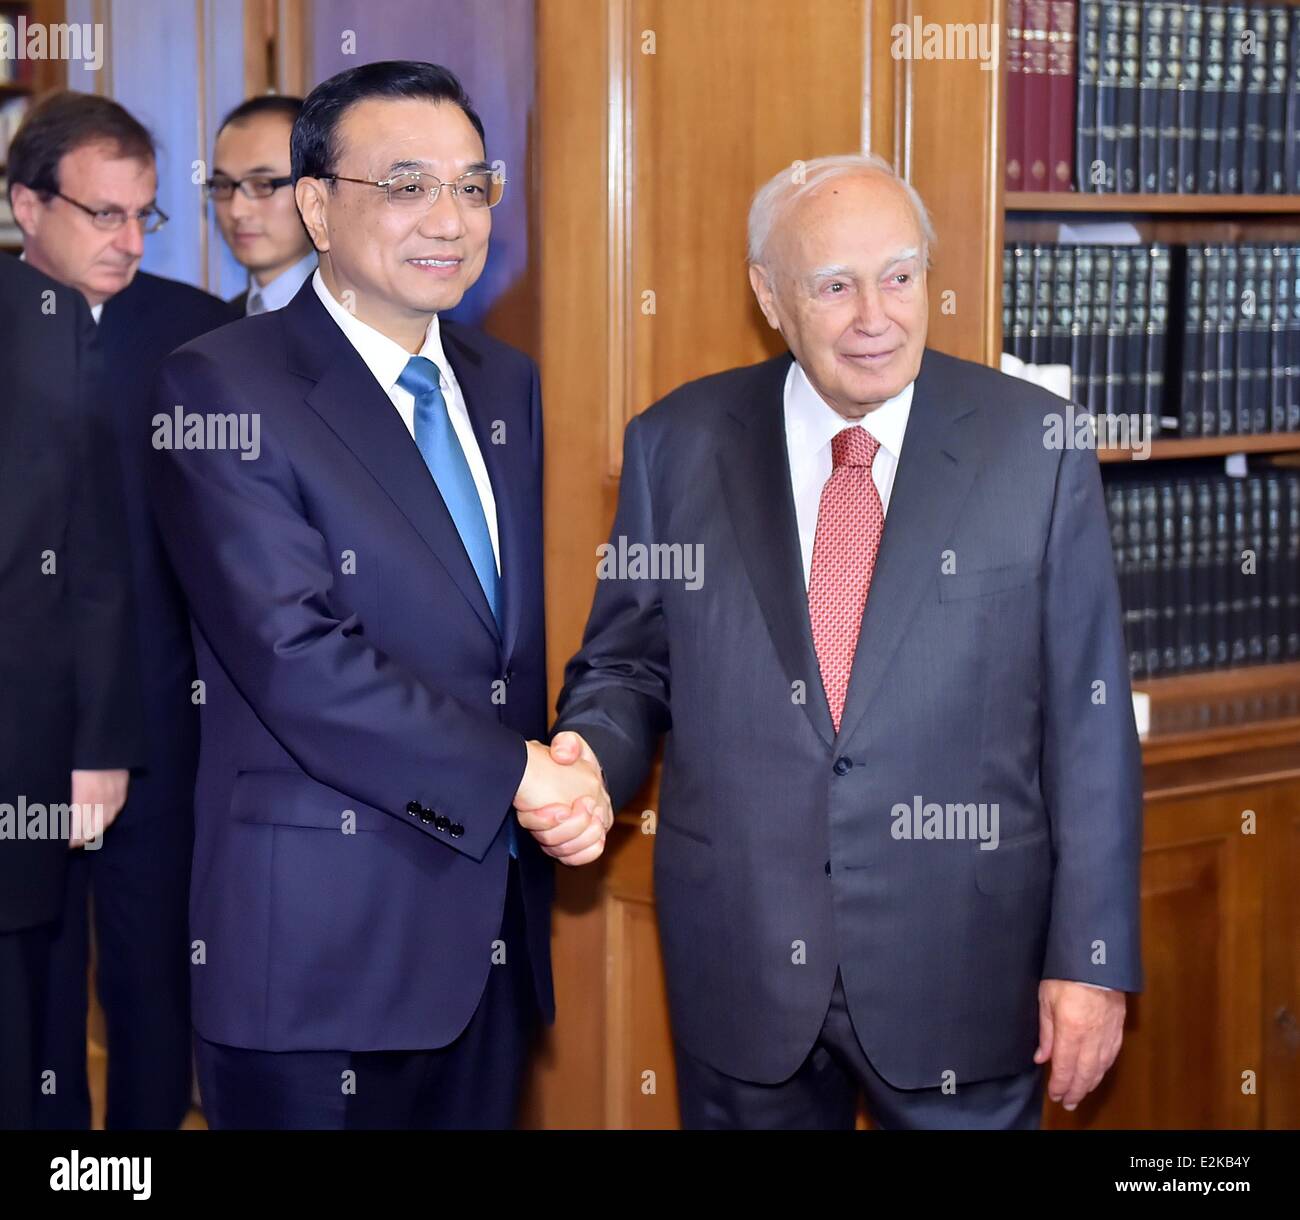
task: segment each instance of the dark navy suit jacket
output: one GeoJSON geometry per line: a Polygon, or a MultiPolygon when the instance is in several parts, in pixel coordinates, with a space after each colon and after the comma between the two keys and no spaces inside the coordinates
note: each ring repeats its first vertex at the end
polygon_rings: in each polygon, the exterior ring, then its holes
{"type": "MultiPolygon", "coordinates": [[[[464,393],[496,498],[502,563],[503,623],[498,628],[456,530],[409,432],[367,366],[326,312],[309,280],[285,309],[239,321],[187,345],[165,361],[155,393],[156,410],[258,416],[261,453],[248,461],[235,449],[157,449],[152,490],[164,540],[190,604],[200,679],[204,681],[190,936],[203,944],[192,971],[195,1027],[210,1041],[265,1050],[434,1048],[451,1042],[467,1024],[485,987],[501,926],[509,861],[505,824],[526,760],[525,739],[546,732],[541,509],[541,417],[537,369],[526,356],[478,332],[443,322],[444,349],[464,393]]],[[[550,860],[521,832],[520,863],[535,989],[546,1020],[553,1014],[549,961],[550,860]]]]}
{"type": "Polygon", "coordinates": [[[837,968],[863,1049],[878,1072],[897,1088],[935,1087],[949,1070],[961,1084],[1031,1070],[1038,1029],[1037,983],[1052,976],[1136,991],[1140,986],[1138,883],[1141,837],[1140,758],[1099,467],[1094,451],[1044,448],[1044,418],[1067,404],[1027,383],[927,349],[918,376],[838,735],[834,731],[812,642],[784,431],[783,391],[790,355],[686,384],[628,425],[614,542],[702,546],[702,581],[610,578],[599,583],[582,649],[569,665],[556,728],[581,731],[599,757],[616,803],[628,801],[645,775],[659,734],[668,731],[655,850],[655,889],[674,1032],[686,1050],[730,1075],[757,1082],[784,1081],[806,1058],[826,1016],[837,968]],[[896,838],[917,805],[998,806],[999,846],[985,851],[975,838],[896,838]]]}
{"type": "Polygon", "coordinates": [[[227,303],[190,285],[139,271],[129,286],[105,302],[96,332],[105,372],[100,408],[113,435],[122,470],[140,665],[139,678],[144,710],[144,751],[140,767],[133,773],[126,803],[119,820],[124,826],[160,816],[189,818],[198,748],[198,715],[191,691],[196,672],[184,598],[168,563],[150,510],[146,491],[153,381],[164,358],[177,347],[238,317],[227,303]]]}

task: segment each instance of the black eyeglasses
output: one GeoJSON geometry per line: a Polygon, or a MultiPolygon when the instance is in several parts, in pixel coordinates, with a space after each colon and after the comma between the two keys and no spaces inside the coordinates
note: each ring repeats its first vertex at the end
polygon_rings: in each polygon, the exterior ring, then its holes
{"type": "Polygon", "coordinates": [[[224,175],[213,175],[205,185],[209,199],[226,202],[233,197],[233,193],[237,188],[248,199],[262,199],[270,197],[279,189],[293,182],[292,176],[269,177],[261,175],[255,175],[236,180],[224,175]]]}
{"type": "MultiPolygon", "coordinates": [[[[53,194],[81,210],[91,217],[95,227],[108,232],[122,228],[128,219],[128,213],[118,207],[97,209],[88,206],[56,190],[53,194]]],[[[168,222],[168,216],[153,204],[130,217],[140,222],[144,234],[150,234],[158,231],[168,222]]]]}

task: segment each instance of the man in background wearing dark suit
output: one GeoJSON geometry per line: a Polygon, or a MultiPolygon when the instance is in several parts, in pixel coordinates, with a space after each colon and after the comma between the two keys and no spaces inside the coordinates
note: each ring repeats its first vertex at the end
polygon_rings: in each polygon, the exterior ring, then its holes
{"type": "Polygon", "coordinates": [[[216,137],[211,175],[206,186],[215,219],[233,256],[249,271],[248,288],[229,302],[241,317],[285,307],[317,266],[317,254],[304,226],[295,201],[290,170],[290,132],[303,103],[300,98],[278,95],[250,98],[230,112],[222,122],[216,137]]]}
{"type": "Polygon", "coordinates": [[[84,295],[97,322],[107,390],[99,403],[113,446],[99,451],[98,460],[119,462],[124,490],[145,718],[142,767],[132,780],[130,798],[102,851],[73,859],[51,976],[43,1061],[56,1072],[57,1089],[40,1100],[41,1126],[84,1129],[91,1122],[86,1064],[87,967],[87,899],[93,898],[97,951],[97,989],[106,1020],[109,1058],[107,1124],[111,1128],[168,1128],[178,1126],[191,1102],[187,906],[198,729],[194,662],[184,601],[162,551],[145,496],[143,470],[148,444],[151,382],[162,359],[177,346],[234,318],[228,305],[194,287],[139,272],[145,236],[166,222],[156,203],[156,152],[147,130],[109,98],[61,92],[34,106],[11,144],[8,169],[11,199],[29,263],[84,295]]]}
{"type": "Polygon", "coordinates": [[[1067,403],[1031,385],[927,349],[926,263],[934,235],[919,197],[879,158],[852,156],[811,161],[781,172],[757,194],[750,215],[750,281],[763,313],[792,352],[682,386],[629,424],[613,543],[616,554],[677,554],[677,568],[644,573],[612,566],[597,590],[582,649],[568,666],[553,754],[599,761],[616,804],[630,799],[646,774],[659,734],[668,732],[655,851],[655,891],[673,1025],[683,1121],[690,1127],[852,1127],[859,1095],[881,1127],[1033,1127],[1039,1125],[1044,1062],[1052,1060],[1048,1094],[1072,1109],[1099,1081],[1120,1049],[1126,992],[1139,990],[1140,763],[1114,567],[1096,452],[1045,443],[1067,403]]]}
{"type": "Polygon", "coordinates": [[[99,460],[98,422],[89,409],[96,390],[93,362],[94,323],[80,295],[6,255],[0,259],[0,648],[0,1129],[32,1127],[49,1065],[39,1049],[52,940],[61,913],[69,848],[84,842],[97,855],[128,793],[128,769],[139,757],[134,628],[130,620],[129,580],[116,467],[99,460]],[[52,824],[53,807],[101,805],[101,822],[52,824]]]}

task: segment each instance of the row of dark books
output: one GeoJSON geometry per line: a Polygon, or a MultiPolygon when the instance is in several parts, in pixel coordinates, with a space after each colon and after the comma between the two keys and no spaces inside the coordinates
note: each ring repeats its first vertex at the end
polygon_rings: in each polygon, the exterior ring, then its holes
{"type": "Polygon", "coordinates": [[[1006,184],[1009,190],[1132,193],[1288,194],[1300,192],[1300,10],[1286,4],[1229,0],[1010,0],[1008,7],[1008,112],[1006,184]]]}
{"type": "Polygon", "coordinates": [[[1151,431],[1184,437],[1300,432],[1300,246],[1284,244],[1099,246],[1011,243],[1003,250],[1003,349],[1029,363],[1069,364],[1073,399],[1096,413],[1150,416],[1151,431]]]}
{"type": "Polygon", "coordinates": [[[1278,469],[1236,477],[1216,473],[1167,478],[1160,482],[1108,481],[1105,492],[1123,611],[1123,624],[1133,679],[1249,665],[1300,660],[1300,471],[1278,469]]]}
{"type": "Polygon", "coordinates": [[[1008,243],[1003,253],[1003,349],[1032,364],[1068,364],[1072,372],[1072,399],[1097,413],[1148,415],[1157,423],[1164,411],[1171,252],[1166,244],[1124,246],[1008,243]]]}
{"type": "Polygon", "coordinates": [[[1174,360],[1180,370],[1179,434],[1184,437],[1300,430],[1300,277],[1300,246],[1241,244],[1192,246],[1181,249],[1174,314],[1183,318],[1181,332],[1175,335],[1174,360]]]}

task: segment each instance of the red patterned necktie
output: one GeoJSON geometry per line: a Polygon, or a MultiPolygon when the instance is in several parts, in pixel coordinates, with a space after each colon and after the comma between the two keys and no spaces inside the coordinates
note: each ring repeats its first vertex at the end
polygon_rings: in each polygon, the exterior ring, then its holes
{"type": "Polygon", "coordinates": [[[852,665],[883,529],[884,511],[870,468],[881,443],[861,426],[846,427],[832,438],[833,470],[823,488],[819,504],[808,593],[812,637],[835,730],[840,728],[852,665]]]}

